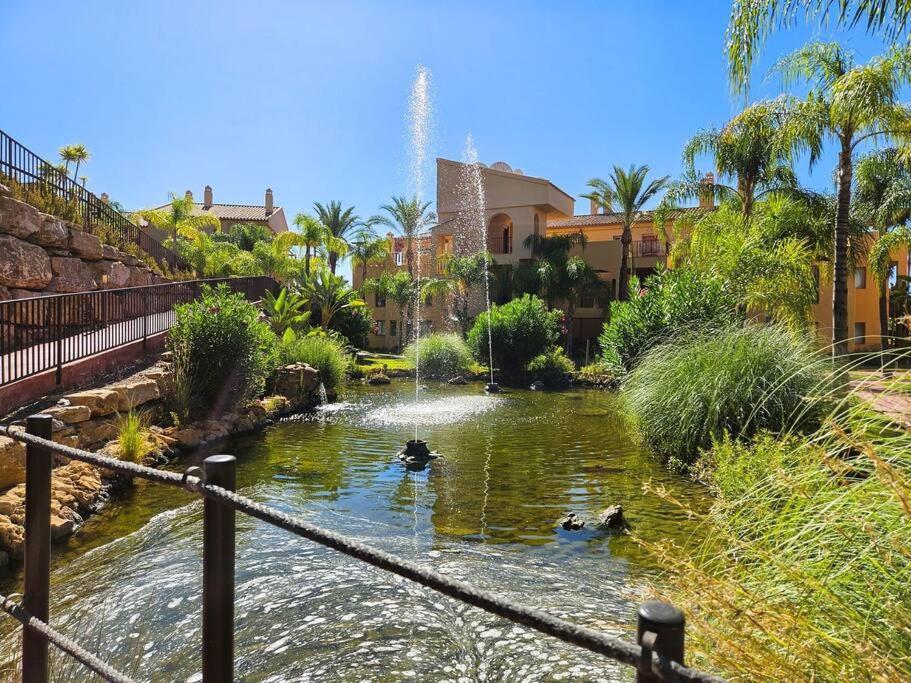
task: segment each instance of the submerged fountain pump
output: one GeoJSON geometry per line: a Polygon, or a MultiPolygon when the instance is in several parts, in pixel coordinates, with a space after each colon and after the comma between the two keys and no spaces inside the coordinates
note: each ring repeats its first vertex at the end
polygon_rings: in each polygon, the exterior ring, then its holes
{"type": "Polygon", "coordinates": [[[406,442],[405,447],[399,452],[398,457],[406,466],[409,470],[423,470],[430,461],[439,457],[438,453],[430,451],[425,440],[418,439],[414,439],[406,442]]]}
{"type": "Polygon", "coordinates": [[[499,393],[500,389],[499,384],[492,382],[488,382],[485,387],[485,392],[490,393],[499,393]]]}

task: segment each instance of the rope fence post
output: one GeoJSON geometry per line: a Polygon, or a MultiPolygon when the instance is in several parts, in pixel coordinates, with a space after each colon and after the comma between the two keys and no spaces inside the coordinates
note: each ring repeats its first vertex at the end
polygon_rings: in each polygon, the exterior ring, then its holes
{"type": "Polygon", "coordinates": [[[684,665],[685,616],[682,610],[668,603],[651,600],[640,605],[637,611],[637,641],[642,648],[642,656],[636,679],[637,683],[659,683],[664,679],[652,669],[652,652],[684,665]]]}
{"type": "MultiPolygon", "coordinates": [[[[49,607],[50,542],[50,520],[52,454],[47,448],[27,443],[26,450],[26,483],[24,558],[24,577],[23,608],[37,619],[48,623],[49,607]]],[[[43,636],[28,629],[23,629],[22,642],[22,679],[24,683],[46,683],[48,679],[48,642],[43,636]]],[[[26,432],[48,440],[52,439],[52,416],[44,414],[27,417],[26,432]]]]}
{"type": "MultiPolygon", "coordinates": [[[[204,502],[203,575],[203,621],[202,638],[203,642],[202,663],[204,683],[231,683],[233,679],[235,549],[235,508],[207,497],[204,502]]],[[[236,457],[229,455],[214,455],[206,458],[203,463],[206,483],[231,491],[236,489],[236,457]]]]}

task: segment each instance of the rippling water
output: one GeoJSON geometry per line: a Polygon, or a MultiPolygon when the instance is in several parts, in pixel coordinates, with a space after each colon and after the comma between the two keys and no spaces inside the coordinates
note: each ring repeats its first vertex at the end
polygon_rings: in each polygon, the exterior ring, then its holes
{"type": "MultiPolygon", "coordinates": [[[[675,496],[699,508],[706,503],[700,488],[671,475],[631,445],[615,412],[612,396],[600,392],[480,394],[480,386],[430,386],[416,406],[409,383],[390,386],[343,391],[344,402],[327,406],[308,419],[279,424],[258,435],[238,439],[219,450],[239,455],[238,485],[245,494],[381,548],[430,565],[440,571],[609,633],[631,637],[635,606],[654,571],[650,559],[628,538],[607,536],[591,529],[573,533],[555,529],[555,520],[570,510],[592,519],[607,505],[622,502],[636,531],[647,539],[690,537],[695,528],[676,507],[641,493],[644,480],[664,483],[675,496]],[[432,449],[443,455],[422,472],[406,472],[394,455],[409,436],[417,419],[432,449]]],[[[236,652],[238,681],[341,680],[359,681],[632,680],[632,673],[597,656],[564,645],[240,515],[237,538],[236,652]]],[[[200,680],[201,504],[180,491],[139,483],[132,492],[95,517],[57,555],[52,581],[52,622],[128,673],[142,680],[200,680]]],[[[15,649],[9,622],[2,622],[0,653],[15,649]]]]}

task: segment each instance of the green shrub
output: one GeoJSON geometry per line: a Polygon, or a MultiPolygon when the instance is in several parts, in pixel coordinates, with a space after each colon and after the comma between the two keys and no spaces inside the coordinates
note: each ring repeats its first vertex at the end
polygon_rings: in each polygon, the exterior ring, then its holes
{"type": "MultiPolygon", "coordinates": [[[[500,306],[492,305],[490,314],[493,345],[493,363],[495,368],[503,373],[506,378],[518,379],[523,377],[527,365],[532,359],[546,351],[558,341],[561,327],[562,312],[548,310],[543,301],[533,295],[525,295],[500,306]]],[[[478,316],[468,335],[468,344],[475,358],[482,364],[490,363],[488,349],[488,314],[484,312],[478,316]]]]}
{"type": "Polygon", "coordinates": [[[184,375],[178,383],[192,388],[192,398],[187,413],[212,412],[217,414],[249,399],[262,391],[265,380],[272,368],[275,337],[266,323],[260,320],[258,310],[240,294],[232,294],[225,284],[214,289],[204,285],[199,299],[175,306],[176,321],[169,334],[168,345],[174,356],[174,366],[184,375]]]}
{"type": "Polygon", "coordinates": [[[141,413],[131,410],[127,414],[118,416],[116,423],[117,433],[117,444],[121,459],[139,464],[152,449],[148,424],[148,419],[141,413]]]}
{"type": "Polygon", "coordinates": [[[568,377],[575,369],[575,365],[565,354],[561,347],[554,347],[546,352],[537,356],[530,361],[526,369],[533,380],[539,380],[548,386],[558,386],[566,383],[568,377]]]}
{"type": "Polygon", "coordinates": [[[278,361],[283,365],[298,363],[306,363],[318,371],[320,380],[327,390],[333,389],[343,379],[349,364],[348,358],[341,344],[336,340],[323,334],[315,333],[304,336],[299,336],[289,329],[278,343],[278,361]]]}
{"type": "Polygon", "coordinates": [[[813,400],[813,396],[832,389],[835,381],[829,361],[816,350],[810,338],[779,325],[728,326],[709,332],[696,333],[654,348],[643,357],[624,384],[624,395],[646,445],[656,453],[683,463],[691,463],[701,450],[728,434],[736,438],[748,437],[760,430],[781,431],[815,426],[826,402],[813,400]]]}
{"type": "Polygon", "coordinates": [[[336,331],[344,337],[349,344],[360,349],[365,349],[368,345],[368,335],[373,330],[374,322],[371,311],[368,307],[353,307],[340,310],[329,322],[329,329],[336,331]]]}
{"type": "Polygon", "coordinates": [[[599,337],[603,361],[621,372],[629,371],[636,365],[640,357],[649,349],[682,333],[690,333],[697,329],[722,326],[744,318],[737,310],[737,301],[724,285],[722,280],[684,268],[664,270],[646,279],[644,292],[639,294],[637,279],[631,280],[631,298],[627,301],[612,304],[610,318],[599,337]]]}
{"type": "Polygon", "coordinates": [[[419,361],[421,375],[430,378],[448,378],[468,372],[471,368],[473,361],[470,349],[464,340],[457,334],[437,334],[429,335],[407,346],[404,351],[405,357],[413,364],[417,366],[419,361]]]}

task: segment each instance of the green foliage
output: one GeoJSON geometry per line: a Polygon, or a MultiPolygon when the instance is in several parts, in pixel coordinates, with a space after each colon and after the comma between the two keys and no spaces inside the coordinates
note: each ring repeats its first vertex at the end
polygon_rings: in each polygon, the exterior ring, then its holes
{"type": "Polygon", "coordinates": [[[240,249],[244,251],[251,252],[258,243],[265,242],[270,242],[273,238],[273,233],[268,227],[258,224],[234,224],[225,237],[232,243],[240,249]]]}
{"type": "Polygon", "coordinates": [[[251,398],[261,391],[271,367],[275,337],[266,323],[260,320],[258,310],[240,294],[232,294],[225,284],[214,289],[204,285],[200,299],[175,307],[176,321],[169,334],[168,345],[174,356],[175,363],[186,375],[185,380],[194,389],[189,413],[212,411],[218,413],[251,398]]]}
{"type": "Polygon", "coordinates": [[[408,345],[404,351],[404,355],[412,364],[419,365],[422,376],[440,379],[446,379],[468,372],[472,365],[472,357],[470,349],[466,343],[458,334],[444,333],[436,333],[425,336],[418,341],[408,345]]]}
{"type": "Polygon", "coordinates": [[[367,306],[346,308],[339,311],[332,319],[329,324],[329,329],[337,332],[345,338],[350,345],[363,349],[367,347],[370,333],[373,329],[374,323],[371,311],[367,306]]]}
{"type": "Polygon", "coordinates": [[[127,414],[118,416],[116,426],[118,435],[117,444],[121,459],[140,464],[152,449],[147,416],[131,409],[127,414]]]}
{"type": "Polygon", "coordinates": [[[691,332],[696,329],[718,327],[743,318],[736,310],[737,301],[721,279],[683,268],[672,270],[663,270],[645,280],[645,292],[638,293],[638,281],[634,278],[630,285],[631,295],[629,301],[612,304],[610,321],[606,323],[599,339],[604,362],[620,373],[630,370],[637,364],[641,355],[654,346],[685,332],[691,332]]]}
{"type": "Polygon", "coordinates": [[[270,327],[280,337],[288,329],[300,330],[307,326],[311,314],[309,310],[309,301],[298,294],[283,288],[277,297],[267,290],[262,299],[262,309],[268,320],[270,327]]]}
{"type": "Polygon", "coordinates": [[[561,347],[553,347],[544,353],[537,356],[529,362],[526,369],[533,380],[539,380],[548,386],[559,386],[565,384],[569,376],[575,369],[575,365],[565,354],[561,347]]]}
{"type": "Polygon", "coordinates": [[[362,307],[366,305],[343,277],[334,274],[327,268],[323,267],[313,273],[304,280],[302,287],[303,295],[307,297],[311,304],[319,308],[321,316],[320,324],[323,330],[327,330],[332,319],[343,310],[362,307]]]}
{"type": "MultiPolygon", "coordinates": [[[[548,310],[543,301],[534,296],[526,295],[500,306],[492,305],[490,315],[490,326],[493,342],[494,366],[510,378],[516,379],[522,376],[528,363],[536,356],[543,353],[558,341],[560,335],[562,312],[548,310]]],[[[484,312],[477,317],[468,335],[468,344],[475,358],[482,363],[489,363],[488,342],[488,313],[484,312]]]]}
{"type": "Polygon", "coordinates": [[[320,379],[327,390],[334,388],[342,380],[349,365],[349,361],[342,346],[336,339],[322,334],[310,334],[302,337],[289,328],[279,341],[277,352],[279,362],[283,365],[298,363],[305,363],[318,371],[320,379]]]}
{"type": "Polygon", "coordinates": [[[831,374],[831,362],[820,355],[809,337],[778,325],[747,325],[726,327],[679,337],[673,342],[655,347],[644,356],[623,385],[626,403],[635,417],[644,442],[654,452],[680,463],[690,463],[716,440],[729,435],[735,439],[747,438],[761,430],[778,432],[816,427],[825,403],[811,400],[813,396],[827,393],[835,387],[837,375],[831,374]]]}

